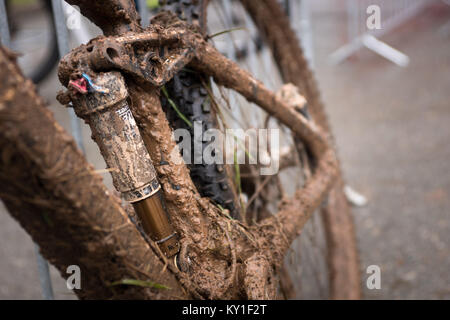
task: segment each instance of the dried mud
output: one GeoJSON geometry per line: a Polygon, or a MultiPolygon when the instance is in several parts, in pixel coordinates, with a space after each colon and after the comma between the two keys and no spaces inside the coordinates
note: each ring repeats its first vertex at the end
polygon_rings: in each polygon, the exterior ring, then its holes
{"type": "MultiPolygon", "coordinates": [[[[175,161],[179,155],[171,129],[160,104],[159,89],[128,70],[125,76],[131,103],[130,106],[156,170],[173,226],[180,236],[181,249],[179,258],[181,271],[166,259],[156,245],[137,230],[118,203],[118,199],[110,195],[76,148],[73,141],[55,124],[30,84],[23,86],[24,80],[18,74],[16,66],[3,55],[0,61],[14,77],[2,77],[1,106],[8,101],[8,108],[0,108],[0,124],[3,126],[0,143],[5,143],[2,198],[13,215],[15,216],[42,248],[45,256],[62,271],[76,251],[80,266],[90,271],[86,276],[89,286],[81,291],[80,298],[174,298],[179,297],[207,298],[206,299],[236,299],[237,298],[267,299],[277,297],[277,272],[280,270],[283,258],[291,243],[299,233],[312,213],[320,204],[334,183],[335,177],[338,172],[336,158],[322,130],[232,62],[223,57],[180,21],[176,27],[185,26],[185,33],[193,37],[181,44],[192,43],[195,39],[196,58],[192,66],[214,77],[217,82],[235,89],[251,101],[254,101],[279,120],[305,141],[317,159],[317,169],[303,189],[297,192],[294,198],[284,200],[278,214],[261,221],[260,225],[249,227],[235,220],[232,220],[206,198],[200,197],[189,175],[188,169],[175,161]],[[173,288],[165,290],[109,285],[125,276],[160,282],[173,288]],[[30,217],[27,212],[39,212],[48,216],[56,228],[54,230],[40,217],[30,217]],[[10,162],[9,151],[21,161],[10,162]],[[14,87],[12,99],[4,88],[14,87]],[[12,107],[18,108],[17,115],[11,115],[12,107]],[[26,113],[33,116],[22,119],[26,113]],[[18,167],[22,173],[16,173],[18,167]]],[[[127,6],[128,1],[116,0],[107,2],[71,1],[69,3],[79,5],[83,13],[104,29],[105,35],[120,35],[126,32],[141,31],[135,10],[127,6]]],[[[83,62],[89,46],[83,46],[61,62],[59,76],[65,86],[70,79],[79,76],[80,61],[83,62]]],[[[160,24],[162,29],[167,27],[164,23],[175,21],[173,15],[166,13],[159,16],[154,24],[160,24]]],[[[91,74],[90,65],[81,63],[81,67],[91,74]]]]}

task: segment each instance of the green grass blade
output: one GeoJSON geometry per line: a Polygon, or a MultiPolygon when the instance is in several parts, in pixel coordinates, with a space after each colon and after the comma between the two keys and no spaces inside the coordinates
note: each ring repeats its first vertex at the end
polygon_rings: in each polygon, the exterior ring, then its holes
{"type": "Polygon", "coordinates": [[[112,283],[111,282],[111,286],[123,285],[127,285],[143,287],[147,287],[159,289],[170,289],[170,287],[160,284],[150,281],[146,281],[134,279],[121,279],[123,280],[116,281],[112,283]]]}
{"type": "Polygon", "coordinates": [[[217,207],[221,210],[222,214],[223,214],[231,220],[233,220],[233,219],[223,207],[219,204],[217,204],[217,207]]]}
{"type": "Polygon", "coordinates": [[[162,87],[161,90],[171,106],[175,111],[180,118],[190,127],[192,127],[192,124],[187,118],[178,108],[174,101],[170,98],[167,91],[165,87],[162,87]]]}
{"type": "Polygon", "coordinates": [[[160,4],[159,6],[159,0],[146,0],[146,4],[148,8],[153,9],[159,8],[160,4]]]}
{"type": "MultiPolygon", "coordinates": [[[[235,178],[235,182],[238,189],[238,196],[241,207],[242,217],[245,217],[245,214],[246,210],[245,205],[242,200],[241,193],[242,195],[242,189],[240,171],[240,165],[238,164],[237,157],[237,147],[234,152],[234,160],[235,178]]],[[[237,140],[236,136],[235,138],[235,142],[237,140]]]]}
{"type": "MultiPolygon", "coordinates": [[[[236,184],[238,188],[239,197],[241,195],[242,191],[241,182],[240,171],[240,167],[238,163],[237,156],[237,149],[235,149],[234,152],[234,160],[235,178],[236,184]]],[[[236,136],[235,139],[236,140],[237,140],[236,136]]]]}
{"type": "Polygon", "coordinates": [[[209,36],[210,39],[221,35],[235,31],[242,30],[246,30],[246,28],[242,27],[236,27],[238,28],[233,28],[222,31],[209,36]]]}

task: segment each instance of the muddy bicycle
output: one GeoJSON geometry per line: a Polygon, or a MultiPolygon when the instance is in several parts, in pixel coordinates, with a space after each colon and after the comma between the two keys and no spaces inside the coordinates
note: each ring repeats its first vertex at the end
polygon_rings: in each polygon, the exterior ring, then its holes
{"type": "MultiPolygon", "coordinates": [[[[60,61],[58,77],[67,90],[58,94],[59,101],[75,110],[89,125],[123,201],[107,189],[71,139],[54,121],[37,96],[31,83],[24,80],[7,51],[1,51],[0,63],[10,76],[2,79],[0,90],[1,160],[1,197],[8,209],[40,246],[43,255],[61,271],[74,264],[81,266],[83,287],[75,293],[81,298],[138,298],[259,299],[320,297],[349,299],[360,297],[358,263],[353,227],[330,131],[314,79],[283,10],[276,0],[241,0],[242,7],[252,19],[273,58],[270,65],[259,65],[259,69],[287,84],[272,91],[233,61],[226,58],[215,49],[207,32],[207,1],[165,1],[166,9],[153,17],[149,26],[143,30],[133,2],[123,0],[101,1],[69,0],[69,4],[76,4],[84,15],[101,28],[104,34],[73,50],[60,61]],[[211,129],[226,130],[233,122],[243,128],[279,129],[281,142],[278,174],[263,176],[258,174],[261,164],[237,163],[237,150],[241,148],[247,161],[253,156],[246,141],[238,141],[232,149],[233,164],[200,160],[188,165],[180,159],[179,147],[172,133],[179,128],[191,134],[198,123],[204,131],[211,129]],[[235,91],[254,105],[227,98],[227,89],[235,91]]],[[[202,138],[186,152],[203,154],[214,141],[202,138]]]]}

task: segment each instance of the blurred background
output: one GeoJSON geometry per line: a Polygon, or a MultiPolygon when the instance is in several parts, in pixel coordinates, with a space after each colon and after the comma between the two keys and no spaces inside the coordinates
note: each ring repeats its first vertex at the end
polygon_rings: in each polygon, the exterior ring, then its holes
{"type": "MultiPolygon", "coordinates": [[[[316,75],[333,129],[343,170],[354,203],[353,212],[361,261],[362,287],[366,299],[450,299],[450,293],[450,218],[450,1],[434,0],[291,0],[284,3],[316,75]],[[381,290],[369,290],[366,286],[366,268],[377,264],[381,269],[381,290]],[[380,7],[381,29],[366,22],[376,11],[366,12],[371,4],[380,7]]],[[[38,82],[38,90],[47,101],[58,122],[76,135],[83,141],[88,160],[99,170],[106,167],[85,125],[72,119],[68,110],[57,103],[55,97],[60,85],[57,79],[55,62],[59,54],[49,1],[27,0],[0,0],[0,18],[8,11],[9,25],[8,35],[1,27],[1,39],[17,51],[25,53],[19,60],[24,72],[38,82]]],[[[35,244],[0,204],[0,299],[43,299],[42,292],[35,244]]],[[[226,42],[245,43],[255,30],[247,19],[234,19],[233,12],[242,9],[232,0],[211,0],[225,8],[225,18],[211,14],[211,34],[224,29],[223,20],[229,21],[228,27],[244,27],[214,40],[217,47],[231,58],[238,59],[236,51],[230,52],[226,42]]],[[[66,49],[85,42],[99,33],[98,29],[82,19],[79,27],[76,12],[61,4],[63,22],[69,28],[66,49]]],[[[54,268],[50,267],[54,298],[59,299],[76,298],[65,286],[65,282],[54,268]]],[[[267,60],[263,57],[248,69],[259,71],[267,60]]],[[[267,74],[255,72],[260,79],[276,89],[267,74]]],[[[156,1],[140,1],[142,7],[150,9],[156,5],[156,1]]],[[[105,183],[111,187],[110,175],[104,174],[105,183]]],[[[151,17],[151,10],[146,10],[143,16],[151,17]]]]}

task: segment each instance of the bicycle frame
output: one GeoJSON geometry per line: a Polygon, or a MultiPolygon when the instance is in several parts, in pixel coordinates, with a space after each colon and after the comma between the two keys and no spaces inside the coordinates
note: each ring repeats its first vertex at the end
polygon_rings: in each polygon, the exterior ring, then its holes
{"type": "MultiPolygon", "coordinates": [[[[115,184],[118,190],[129,196],[128,191],[151,185],[152,191],[142,191],[144,197],[128,198],[131,202],[151,199],[158,188],[154,181],[157,176],[161,185],[172,226],[179,236],[179,270],[156,249],[153,242],[147,242],[157,255],[192,298],[227,298],[246,297],[252,299],[262,299],[276,292],[273,276],[282,263],[284,255],[312,213],[320,204],[333,184],[337,172],[336,157],[321,129],[302,115],[291,101],[269,90],[230,60],[226,59],[189,26],[167,13],[160,14],[146,30],[141,29],[136,11],[130,2],[121,0],[105,1],[69,0],[81,8],[82,13],[104,29],[106,36],[94,39],[87,45],[74,50],[62,60],[58,74],[63,84],[70,88],[68,92],[59,94],[59,100],[64,104],[72,103],[78,114],[90,122],[107,161],[122,169],[115,173],[115,184]],[[314,172],[304,187],[291,199],[284,201],[279,213],[262,221],[257,225],[249,227],[229,218],[218,208],[197,193],[185,165],[175,163],[169,156],[177,147],[171,138],[172,134],[159,100],[159,87],[171,78],[174,73],[185,65],[212,76],[217,83],[233,89],[268,112],[287,126],[305,143],[315,160],[314,172]],[[135,164],[132,156],[118,159],[117,154],[128,151],[125,145],[110,147],[107,137],[119,134],[130,138],[129,143],[144,156],[136,162],[144,172],[140,174],[129,173],[126,169],[135,164]],[[246,283],[244,294],[236,282],[246,283]],[[133,123],[125,103],[130,108],[137,127],[133,123]],[[148,155],[156,166],[153,171],[148,155]],[[129,125],[126,130],[118,130],[125,124],[129,125]],[[198,258],[200,263],[190,263],[198,258]],[[159,50],[165,46],[164,54],[159,50]],[[167,53],[173,58],[167,60],[167,53]]],[[[117,230],[130,229],[130,222],[125,221],[116,205],[111,203],[123,223],[103,228],[101,237],[115,237],[114,245],[118,242],[128,244],[117,239],[117,230]],[[113,231],[106,235],[108,227],[113,231]]],[[[105,218],[100,208],[96,208],[100,217],[105,218]]],[[[173,253],[162,250],[168,257],[173,253]]],[[[38,144],[32,144],[29,148],[37,148],[38,144]]],[[[163,235],[152,235],[156,240],[163,235]]],[[[93,243],[87,240],[87,247],[93,243]]]]}
{"type": "MultiPolygon", "coordinates": [[[[105,95],[105,90],[111,90],[122,82],[119,75],[110,85],[102,85],[101,71],[121,70],[128,79],[128,90],[132,103],[132,110],[140,126],[143,137],[152,158],[157,158],[152,152],[150,129],[162,132],[171,132],[167,123],[160,123],[161,127],[157,129],[150,121],[155,114],[161,114],[158,90],[175,73],[189,63],[193,67],[213,77],[217,83],[236,90],[250,101],[257,104],[270,114],[278,118],[303,140],[318,162],[316,171],[304,190],[295,197],[276,217],[266,219],[264,225],[279,223],[283,224],[284,234],[280,240],[281,252],[287,250],[291,241],[297,236],[300,227],[306,222],[305,215],[295,215],[301,206],[310,214],[320,203],[333,183],[336,172],[336,159],[333,152],[328,146],[327,139],[318,127],[308,120],[286,101],[282,100],[235,64],[222,56],[199,35],[190,30],[188,26],[167,13],[158,16],[153,25],[144,30],[140,27],[138,15],[130,1],[116,0],[101,6],[96,2],[81,0],[70,0],[69,3],[79,5],[82,13],[103,29],[107,37],[95,39],[87,45],[76,49],[63,59],[59,69],[59,77],[64,85],[77,89],[68,93],[65,98],[70,97],[79,115],[86,116],[76,102],[81,92],[72,82],[81,80],[80,73],[94,75],[91,87],[98,95],[105,95]],[[137,48],[145,48],[140,55],[135,54],[137,48]],[[292,215],[297,217],[292,224],[292,215]],[[152,115],[146,112],[153,110],[152,115]],[[164,46],[166,52],[161,52],[164,46]]],[[[124,192],[120,185],[118,175],[123,174],[127,167],[134,166],[131,162],[124,165],[117,165],[121,171],[115,178],[117,190],[124,192]]],[[[136,180],[135,186],[140,185],[140,176],[127,176],[124,180],[136,180]]],[[[143,171],[154,172],[147,160],[147,166],[142,167],[143,171]]],[[[136,149],[142,151],[143,142],[138,139],[136,149]]],[[[127,97],[123,93],[118,100],[123,101],[127,97]]],[[[155,231],[148,230],[155,240],[155,231]]],[[[160,151],[167,147],[159,145],[160,151]]],[[[104,159],[116,158],[106,155],[104,159]]],[[[112,124],[102,122],[105,127],[112,124]]],[[[189,205],[183,202],[177,206],[189,205]]],[[[110,164],[118,163],[109,159],[110,164]]],[[[105,155],[105,147],[100,147],[105,155]]],[[[117,100],[110,104],[118,105],[117,100]]],[[[174,221],[181,217],[173,216],[174,221]]],[[[61,97],[60,101],[69,102],[61,97]]],[[[92,108],[99,108],[102,103],[92,108]]],[[[153,175],[145,181],[152,180],[153,175]]],[[[99,127],[91,124],[91,128],[99,127]]],[[[154,213],[146,212],[150,216],[154,213]]],[[[125,89],[121,86],[120,91],[125,89]]]]}

